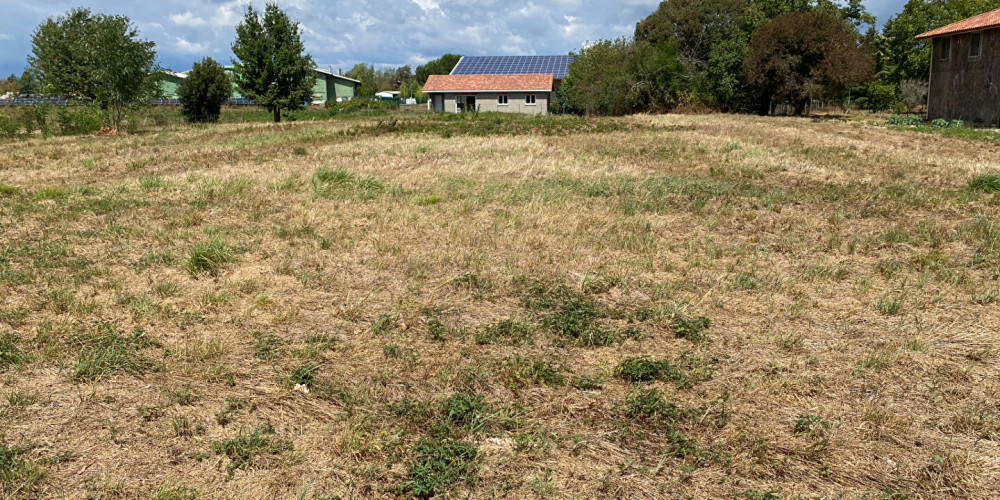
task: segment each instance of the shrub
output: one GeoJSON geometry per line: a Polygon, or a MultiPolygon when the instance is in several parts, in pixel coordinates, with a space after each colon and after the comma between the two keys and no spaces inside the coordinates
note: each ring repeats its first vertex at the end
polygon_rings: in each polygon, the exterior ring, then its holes
{"type": "Polygon", "coordinates": [[[398,105],[393,101],[384,101],[366,98],[354,98],[346,101],[338,102],[330,100],[325,103],[326,108],[333,114],[344,113],[342,114],[366,113],[371,113],[384,114],[389,111],[397,109],[398,105]]]}
{"type": "Polygon", "coordinates": [[[923,124],[923,119],[919,117],[911,116],[891,115],[887,120],[887,124],[893,126],[904,126],[908,127],[913,126],[919,126],[923,124]]]}
{"type": "Polygon", "coordinates": [[[104,113],[98,108],[94,106],[60,106],[57,111],[57,120],[60,134],[67,135],[79,135],[92,133],[100,130],[104,121],[104,113]]]}
{"type": "Polygon", "coordinates": [[[200,63],[195,62],[186,79],[182,81],[178,91],[178,97],[182,107],[182,113],[188,122],[217,122],[221,113],[221,106],[230,97],[232,90],[232,85],[222,66],[211,58],[206,56],[200,63]]]}

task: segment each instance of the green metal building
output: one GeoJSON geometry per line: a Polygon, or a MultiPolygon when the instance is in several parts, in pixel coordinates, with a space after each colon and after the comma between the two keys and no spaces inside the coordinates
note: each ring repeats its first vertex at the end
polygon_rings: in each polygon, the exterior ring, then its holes
{"type": "MultiPolygon", "coordinates": [[[[312,104],[317,105],[324,105],[328,100],[341,101],[356,97],[361,82],[332,72],[320,69],[315,69],[316,79],[313,89],[312,104]]],[[[187,72],[176,73],[171,71],[164,71],[160,80],[160,85],[165,99],[178,99],[177,91],[181,83],[187,76],[187,72]]],[[[234,84],[232,91],[231,99],[244,99],[234,84]]],[[[232,79],[232,66],[225,66],[225,73],[232,79]]]]}

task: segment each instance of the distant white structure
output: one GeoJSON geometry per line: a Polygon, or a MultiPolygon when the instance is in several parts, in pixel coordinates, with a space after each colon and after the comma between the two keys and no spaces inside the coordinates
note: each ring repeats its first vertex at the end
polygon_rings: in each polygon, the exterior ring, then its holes
{"type": "Polygon", "coordinates": [[[376,97],[382,99],[391,99],[398,98],[401,92],[397,91],[382,91],[375,94],[376,97]]]}

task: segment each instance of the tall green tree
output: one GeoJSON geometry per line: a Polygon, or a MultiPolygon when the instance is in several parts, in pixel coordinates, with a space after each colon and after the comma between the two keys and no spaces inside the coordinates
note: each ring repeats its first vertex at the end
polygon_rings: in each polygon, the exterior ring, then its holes
{"type": "Polygon", "coordinates": [[[452,54],[448,53],[437,59],[429,61],[426,63],[417,67],[415,75],[416,79],[420,86],[423,86],[430,75],[446,75],[451,73],[451,72],[461,59],[462,55],[452,54]]]}
{"type": "Polygon", "coordinates": [[[859,37],[854,27],[839,17],[823,11],[784,14],[755,31],[744,64],[744,70],[749,84],[753,85],[766,100],[758,111],[767,112],[772,102],[788,102],[797,116],[803,114],[810,98],[838,95],[870,78],[873,73],[873,64],[869,54],[862,49],[859,37]]]}
{"type": "Polygon", "coordinates": [[[182,107],[182,113],[188,122],[217,122],[221,113],[221,106],[232,94],[232,84],[223,67],[212,58],[206,57],[200,62],[195,63],[185,79],[181,82],[178,92],[178,97],[182,107]]]}
{"type": "Polygon", "coordinates": [[[97,97],[97,83],[94,74],[96,70],[94,58],[97,29],[108,16],[100,15],[93,15],[89,9],[76,8],[56,18],[50,18],[36,28],[32,35],[32,52],[27,59],[30,70],[39,81],[42,87],[41,92],[62,96],[66,98],[90,101],[97,97]]]}
{"type": "Polygon", "coordinates": [[[155,42],[140,39],[138,31],[127,17],[98,14],[92,15],[88,9],[75,9],[55,19],[50,18],[36,29],[32,37],[32,53],[28,58],[30,74],[38,78],[43,92],[68,98],[94,102],[107,110],[108,124],[115,130],[120,130],[128,110],[147,105],[161,94],[158,82],[159,68],[156,62],[155,42]]]}
{"type": "Polygon", "coordinates": [[[237,27],[237,36],[231,48],[237,59],[233,59],[233,81],[241,93],[273,113],[274,122],[280,122],[282,110],[297,110],[312,97],[312,90],[316,79],[313,60],[305,50],[300,34],[299,24],[291,21],[287,14],[274,3],[268,3],[262,14],[255,10],[252,5],[248,6],[243,20],[237,27]]]}
{"type": "Polygon", "coordinates": [[[667,41],[655,46],[646,42],[633,42],[623,38],[613,40],[602,40],[584,49],[574,57],[567,76],[559,90],[559,102],[570,111],[584,114],[619,115],[644,111],[667,111],[676,103],[677,87],[682,70],[676,46],[667,41]]]}
{"type": "Polygon", "coordinates": [[[378,91],[378,87],[376,79],[376,74],[373,65],[358,63],[353,66],[345,75],[351,78],[362,82],[358,91],[358,96],[363,97],[371,97],[378,91]]]}

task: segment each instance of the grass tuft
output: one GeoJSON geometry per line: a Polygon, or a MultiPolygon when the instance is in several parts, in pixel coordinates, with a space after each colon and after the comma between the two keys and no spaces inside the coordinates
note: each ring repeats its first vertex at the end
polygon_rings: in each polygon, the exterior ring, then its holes
{"type": "Polygon", "coordinates": [[[995,192],[1000,192],[1000,173],[996,172],[983,172],[972,177],[968,182],[968,188],[972,190],[990,193],[995,192]]]}
{"type": "Polygon", "coordinates": [[[198,243],[190,249],[186,262],[186,268],[192,275],[196,275],[204,273],[215,274],[221,269],[223,265],[236,261],[236,253],[221,239],[213,237],[207,241],[198,243]]]}
{"type": "Polygon", "coordinates": [[[80,347],[78,358],[73,368],[72,379],[79,381],[93,381],[112,374],[124,374],[139,375],[156,369],[158,365],[155,361],[139,354],[140,350],[150,347],[160,346],[158,342],[145,336],[142,330],[136,329],[131,336],[122,336],[113,325],[103,323],[98,325],[96,334],[75,336],[69,340],[80,347]]]}
{"type": "Polygon", "coordinates": [[[408,479],[400,487],[398,492],[416,498],[428,498],[445,495],[449,492],[451,486],[461,481],[472,482],[475,478],[476,469],[475,462],[478,456],[478,451],[474,445],[454,440],[437,440],[424,438],[412,448],[416,456],[409,464],[408,479]]]}
{"type": "Polygon", "coordinates": [[[295,449],[291,441],[275,439],[270,436],[274,434],[274,429],[269,422],[249,430],[244,429],[238,436],[212,445],[213,451],[220,455],[225,455],[230,461],[227,467],[230,478],[237,469],[247,469],[259,465],[263,457],[274,455],[295,449]]]}

